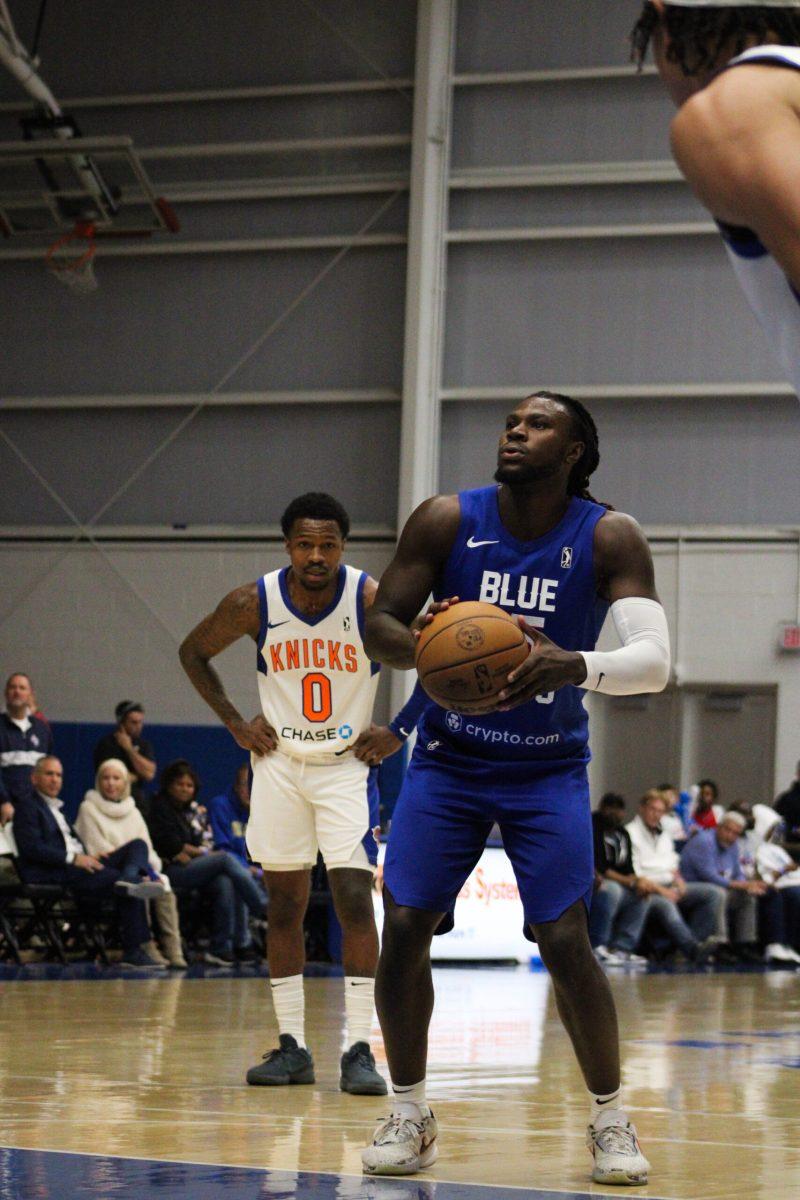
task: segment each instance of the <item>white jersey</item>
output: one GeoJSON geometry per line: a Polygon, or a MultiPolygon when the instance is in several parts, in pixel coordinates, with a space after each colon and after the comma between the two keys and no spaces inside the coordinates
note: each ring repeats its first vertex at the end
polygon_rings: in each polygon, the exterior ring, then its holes
{"type": "Polygon", "coordinates": [[[364,591],[367,574],[344,564],[339,569],[336,593],[330,605],[314,618],[303,615],[292,605],[287,582],[288,568],[266,574],[258,581],[260,626],[257,648],[258,685],[264,717],[276,731],[279,749],[293,757],[319,763],[339,761],[361,732],[370,726],[380,667],[369,660],[363,647],[364,591]]]}
{"type": "MultiPolygon", "coordinates": [[[[780,267],[752,230],[720,224],[728,254],[745,295],[795,390],[800,396],[800,297],[780,267]]],[[[774,65],[800,71],[800,47],[790,46],[765,45],[752,48],[731,60],[726,70],[742,65],[774,65]]]]}

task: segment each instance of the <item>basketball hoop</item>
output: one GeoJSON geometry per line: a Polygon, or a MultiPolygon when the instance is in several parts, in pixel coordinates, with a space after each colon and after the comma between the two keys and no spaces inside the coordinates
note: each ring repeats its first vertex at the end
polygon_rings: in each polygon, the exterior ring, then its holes
{"type": "Polygon", "coordinates": [[[94,259],[96,251],[95,226],[89,222],[78,222],[72,231],[56,240],[49,248],[45,257],[45,264],[52,274],[77,294],[86,294],[97,289],[98,283],[94,271],[94,259]]]}

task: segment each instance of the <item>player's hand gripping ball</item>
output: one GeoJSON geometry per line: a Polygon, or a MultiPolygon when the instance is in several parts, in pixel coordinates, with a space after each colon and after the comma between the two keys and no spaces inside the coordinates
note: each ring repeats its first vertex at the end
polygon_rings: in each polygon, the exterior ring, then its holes
{"type": "Polygon", "coordinates": [[[515,618],[496,606],[485,602],[458,602],[435,614],[432,620],[424,626],[416,645],[416,667],[421,685],[429,697],[442,707],[466,714],[478,714],[493,711],[497,706],[497,697],[506,685],[509,673],[527,658],[531,647],[515,618]]]}

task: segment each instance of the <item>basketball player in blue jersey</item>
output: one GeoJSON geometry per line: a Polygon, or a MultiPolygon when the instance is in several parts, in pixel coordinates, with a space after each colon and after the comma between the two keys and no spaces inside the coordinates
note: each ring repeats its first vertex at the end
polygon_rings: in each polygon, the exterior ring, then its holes
{"type": "Polygon", "coordinates": [[[310,876],[319,848],[325,861],[335,909],[342,927],[348,1050],[342,1055],[340,1088],[353,1094],[385,1095],[387,1089],[369,1048],[378,947],[371,891],[378,848],[372,831],[378,824],[376,765],[389,751],[383,731],[370,724],[379,668],[365,654],[362,637],[364,614],[372,602],[378,585],[366,574],[341,563],[350,522],[344,508],[330,496],[313,492],[293,500],[281,520],[290,566],[232,591],[183,641],[180,660],[196,689],[251,757],[254,776],[246,843],[251,857],[264,868],[268,899],[268,956],[271,992],[279,1029],[279,1046],[248,1072],[247,1082],[256,1085],[314,1083],[314,1063],[305,1041],[303,974],[305,959],[303,921],[310,895],[310,876]],[[210,660],[243,636],[255,640],[262,713],[246,722],[229,698],[210,660]]]}
{"type": "Polygon", "coordinates": [[[795,390],[800,394],[800,0],[647,0],[632,35],[634,55],[641,65],[651,44],[659,74],[679,110],[671,125],[671,143],[678,166],[697,195],[717,221],[741,286],[795,390]]]}
{"type": "Polygon", "coordinates": [[[511,673],[494,712],[468,717],[429,702],[419,721],[417,742],[394,815],[384,867],[385,924],[375,993],[395,1098],[392,1109],[361,1156],[369,1174],[411,1174],[437,1157],[437,1126],[425,1097],[427,1033],[434,1002],[429,953],[432,936],[479,859],[492,824],[497,821],[518,882],[527,928],[551,974],[560,1015],[571,1040],[589,1091],[588,1143],[594,1156],[594,1179],[602,1183],[637,1184],[647,1180],[648,1165],[621,1101],[617,1020],[609,985],[592,952],[587,933],[587,909],[593,889],[592,833],[587,774],[589,755],[583,689],[618,694],[662,691],[670,674],[667,624],[654,587],[653,563],[647,543],[636,522],[591,500],[587,480],[599,462],[597,434],[591,415],[576,400],[543,391],[521,402],[507,418],[500,442],[495,486],[427,500],[410,516],[366,620],[365,644],[370,657],[404,670],[414,666],[413,619],[433,592],[435,612],[457,599],[489,601],[516,615],[532,644],[528,659],[511,673]],[[595,652],[596,639],[609,606],[623,647],[611,652],[595,652]]]}

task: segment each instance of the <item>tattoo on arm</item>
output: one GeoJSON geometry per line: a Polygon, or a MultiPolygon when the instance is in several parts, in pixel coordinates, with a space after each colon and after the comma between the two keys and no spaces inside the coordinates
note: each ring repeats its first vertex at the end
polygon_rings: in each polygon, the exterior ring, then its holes
{"type": "Polygon", "coordinates": [[[223,599],[215,611],[203,619],[186,637],[180,648],[179,655],[183,667],[197,691],[225,725],[243,719],[228,697],[221,679],[209,660],[245,635],[257,639],[260,622],[258,592],[255,583],[234,590],[223,599]]]}

